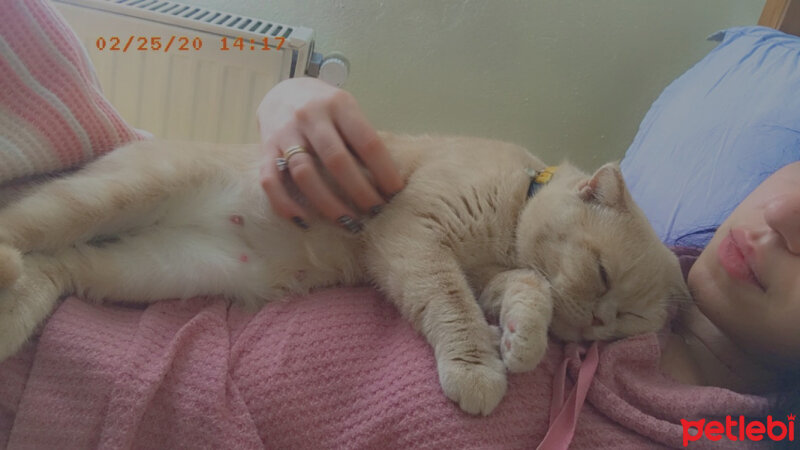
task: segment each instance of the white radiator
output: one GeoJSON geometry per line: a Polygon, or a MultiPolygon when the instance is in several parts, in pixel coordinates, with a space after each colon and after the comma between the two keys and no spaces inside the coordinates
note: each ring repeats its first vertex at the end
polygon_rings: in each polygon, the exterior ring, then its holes
{"type": "Polygon", "coordinates": [[[164,138],[234,143],[259,141],[254,112],[264,95],[275,83],[287,78],[318,73],[323,58],[313,51],[313,30],[163,0],[56,0],[57,6],[86,47],[106,96],[130,124],[164,138]]]}

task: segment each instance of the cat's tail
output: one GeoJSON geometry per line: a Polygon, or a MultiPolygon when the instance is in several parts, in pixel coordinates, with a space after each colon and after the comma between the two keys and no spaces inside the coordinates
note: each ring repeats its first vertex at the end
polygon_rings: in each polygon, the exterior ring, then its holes
{"type": "Polygon", "coordinates": [[[8,288],[14,284],[21,274],[22,270],[22,255],[18,250],[7,244],[0,242],[0,289],[8,288]]]}

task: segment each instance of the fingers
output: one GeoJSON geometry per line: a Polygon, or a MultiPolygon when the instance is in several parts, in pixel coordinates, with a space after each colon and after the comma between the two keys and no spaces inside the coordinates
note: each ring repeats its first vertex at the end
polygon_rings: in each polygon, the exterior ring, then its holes
{"type": "Polygon", "coordinates": [[[261,185],[269,200],[270,205],[274,212],[280,216],[292,221],[301,228],[308,229],[308,216],[306,211],[291,198],[283,184],[282,179],[282,175],[279,171],[276,162],[276,158],[279,157],[280,151],[274,144],[268,142],[265,146],[265,159],[261,166],[260,171],[261,185]]]}
{"type": "Polygon", "coordinates": [[[331,122],[321,122],[307,132],[311,146],[320,159],[323,165],[349,198],[353,200],[357,207],[363,211],[375,212],[380,209],[385,202],[359,168],[358,163],[348,150],[331,122]]]}
{"type": "Polygon", "coordinates": [[[379,189],[387,196],[392,196],[404,188],[404,182],[383,142],[374,129],[369,123],[350,95],[342,91],[344,99],[334,105],[333,117],[338,128],[346,140],[376,180],[379,189]]]}
{"type": "Polygon", "coordinates": [[[356,214],[339,199],[330,189],[316,169],[312,154],[305,152],[294,154],[289,158],[287,171],[300,191],[317,211],[328,219],[336,222],[353,232],[359,232],[361,225],[356,218],[356,214]]]}
{"type": "MultiPolygon", "coordinates": [[[[268,140],[265,146],[265,153],[266,157],[261,167],[261,185],[267,196],[274,212],[280,216],[293,221],[299,228],[309,229],[309,215],[288,192],[284,183],[285,177],[289,177],[300,192],[320,214],[329,220],[339,224],[353,233],[361,231],[361,224],[357,219],[357,215],[338,198],[324,181],[317,170],[312,157],[309,153],[297,153],[289,158],[286,171],[281,172],[278,168],[276,158],[283,153],[274,141],[268,140]]],[[[303,139],[296,135],[292,138],[283,138],[288,142],[303,142],[303,139]]],[[[293,147],[289,145],[282,145],[287,149],[293,147]]],[[[308,150],[308,143],[304,146],[308,150]]]]}

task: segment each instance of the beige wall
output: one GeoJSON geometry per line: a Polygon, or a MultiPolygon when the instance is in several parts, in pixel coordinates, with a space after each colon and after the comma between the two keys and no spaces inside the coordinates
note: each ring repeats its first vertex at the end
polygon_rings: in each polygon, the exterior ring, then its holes
{"type": "Polygon", "coordinates": [[[398,131],[455,133],[499,138],[523,144],[551,163],[565,156],[589,170],[605,161],[621,158],[649,106],[663,88],[715,46],[704,38],[722,27],[756,24],[764,0],[379,0],[183,0],[193,4],[315,29],[319,52],[341,51],[351,62],[351,75],[345,87],[354,94],[376,127],[398,131]]]}

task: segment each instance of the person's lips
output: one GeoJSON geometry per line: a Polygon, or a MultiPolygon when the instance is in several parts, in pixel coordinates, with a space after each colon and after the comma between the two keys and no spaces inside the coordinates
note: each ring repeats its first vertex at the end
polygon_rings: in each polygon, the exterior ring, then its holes
{"type": "Polygon", "coordinates": [[[742,253],[747,264],[756,282],[763,291],[764,287],[759,276],[760,259],[759,248],[754,242],[751,234],[742,229],[736,229],[731,230],[731,236],[735,243],[742,253]]]}
{"type": "Polygon", "coordinates": [[[739,229],[732,229],[719,245],[717,254],[720,263],[724,269],[732,278],[750,283],[758,287],[762,290],[766,290],[758,278],[756,270],[755,271],[757,260],[756,248],[750,241],[745,230],[739,229]]]}

